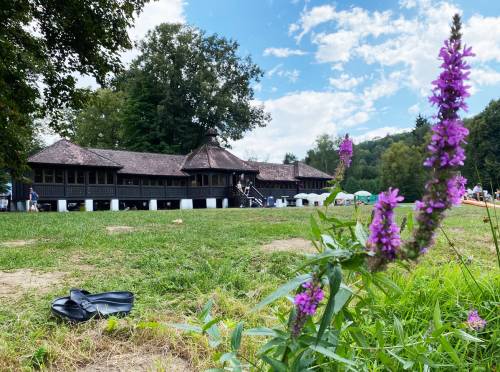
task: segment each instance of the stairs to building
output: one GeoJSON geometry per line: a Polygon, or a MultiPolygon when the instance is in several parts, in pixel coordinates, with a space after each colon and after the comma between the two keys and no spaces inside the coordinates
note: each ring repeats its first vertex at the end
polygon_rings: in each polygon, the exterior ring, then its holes
{"type": "Polygon", "coordinates": [[[252,186],[247,187],[243,190],[235,186],[235,192],[239,199],[241,207],[250,207],[248,208],[256,207],[260,208],[264,207],[264,203],[265,199],[261,192],[252,185],[252,186]]]}

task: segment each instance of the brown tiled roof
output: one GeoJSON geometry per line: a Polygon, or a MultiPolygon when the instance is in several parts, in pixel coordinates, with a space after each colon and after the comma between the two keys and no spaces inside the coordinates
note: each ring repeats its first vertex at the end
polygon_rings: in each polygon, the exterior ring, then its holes
{"type": "Polygon", "coordinates": [[[64,139],[62,139],[32,156],[28,158],[28,163],[51,164],[82,166],[111,167],[120,168],[121,165],[88,149],[83,148],[64,139]]]}
{"type": "Polygon", "coordinates": [[[308,165],[302,162],[296,162],[295,165],[296,166],[295,175],[298,178],[309,178],[328,179],[332,179],[332,176],[315,168],[308,165]]]}
{"type": "Polygon", "coordinates": [[[281,164],[261,162],[253,162],[249,161],[248,163],[259,170],[257,177],[259,180],[268,181],[297,181],[302,178],[330,179],[333,178],[329,175],[312,167],[301,162],[297,162],[293,164],[281,164]]]}
{"type": "Polygon", "coordinates": [[[100,167],[109,167],[120,168],[117,173],[128,174],[166,176],[174,176],[185,177],[190,175],[184,171],[190,171],[207,169],[248,172],[258,172],[257,179],[267,181],[297,181],[303,178],[331,179],[331,176],[301,162],[297,162],[293,164],[280,164],[261,162],[243,161],[225,149],[219,146],[215,139],[215,135],[211,135],[208,142],[186,156],[182,155],[172,155],[153,153],[146,153],[118,150],[83,148],[66,140],[61,140],[48,147],[29,158],[28,163],[72,165],[100,167]]]}
{"type": "Polygon", "coordinates": [[[150,175],[165,176],[188,176],[180,169],[186,156],[180,155],[173,155],[153,153],[147,153],[117,150],[95,149],[88,149],[123,166],[118,172],[124,174],[150,175]]]}
{"type": "Polygon", "coordinates": [[[185,161],[181,169],[185,170],[212,169],[243,171],[256,172],[257,170],[246,162],[240,159],[225,149],[214,144],[208,143],[191,152],[185,157],[185,161]]]}
{"type": "Polygon", "coordinates": [[[259,174],[257,175],[257,179],[265,181],[298,181],[295,177],[293,164],[280,164],[261,162],[254,162],[249,161],[248,163],[255,167],[259,169],[259,174]]]}

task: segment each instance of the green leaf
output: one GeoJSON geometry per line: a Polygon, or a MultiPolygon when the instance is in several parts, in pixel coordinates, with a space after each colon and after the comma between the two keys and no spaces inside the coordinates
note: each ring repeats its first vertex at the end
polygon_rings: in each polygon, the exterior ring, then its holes
{"type": "Polygon", "coordinates": [[[313,236],[315,239],[316,240],[320,240],[321,238],[321,231],[313,215],[310,216],[310,221],[311,229],[313,236]]]}
{"type": "Polygon", "coordinates": [[[401,363],[404,370],[410,369],[414,364],[414,362],[413,361],[409,361],[402,358],[395,353],[389,350],[388,349],[388,353],[394,357],[400,363],[401,363]]]}
{"type": "Polygon", "coordinates": [[[441,318],[441,313],[439,303],[437,300],[436,302],[433,313],[433,320],[435,329],[438,330],[443,326],[441,318]]]}
{"type": "Polygon", "coordinates": [[[475,342],[479,343],[484,342],[484,340],[474,336],[460,329],[455,329],[453,332],[459,337],[464,340],[470,342],[475,342]]]}
{"type": "Polygon", "coordinates": [[[171,327],[185,331],[198,333],[200,334],[203,332],[201,327],[199,326],[186,324],[174,323],[170,323],[169,326],[171,327]]]}
{"type": "Polygon", "coordinates": [[[291,291],[295,289],[305,282],[311,279],[311,274],[304,274],[294,278],[281,286],[275,291],[271,294],[262,300],[254,309],[254,311],[258,311],[267,305],[282,297],[287,295],[291,291]]]}
{"type": "Polygon", "coordinates": [[[342,273],[341,269],[339,265],[335,265],[333,268],[329,266],[327,274],[329,281],[329,298],[323,314],[317,336],[316,345],[320,341],[325,331],[330,324],[334,313],[335,300],[335,296],[339,290],[342,278],[342,273]]]}
{"type": "Polygon", "coordinates": [[[357,239],[363,247],[366,247],[366,243],[368,238],[368,236],[365,230],[363,224],[362,226],[361,222],[357,221],[355,229],[355,235],[357,239]]]}
{"type": "Polygon", "coordinates": [[[409,233],[412,233],[414,228],[413,212],[411,211],[409,211],[407,215],[407,229],[409,233]]]}
{"type": "Polygon", "coordinates": [[[241,343],[242,334],[243,330],[243,322],[239,322],[236,326],[232,333],[231,340],[231,347],[233,351],[235,351],[239,350],[241,343]]]}
{"type": "Polygon", "coordinates": [[[335,299],[334,314],[336,314],[343,308],[346,303],[350,298],[352,294],[352,292],[349,288],[342,286],[341,286],[336,295],[335,294],[335,299]]]}
{"type": "Polygon", "coordinates": [[[315,345],[311,345],[310,348],[315,351],[320,353],[329,358],[333,359],[337,361],[351,366],[355,366],[356,364],[352,361],[344,358],[340,356],[334,352],[321,346],[315,345]]]}
{"type": "Polygon", "coordinates": [[[399,319],[395,316],[394,317],[394,328],[398,338],[401,343],[404,344],[405,340],[404,330],[402,324],[399,319]]]}
{"type": "Polygon", "coordinates": [[[220,345],[221,341],[222,341],[220,333],[218,328],[217,325],[213,325],[205,332],[207,333],[209,337],[208,336],[209,345],[213,348],[215,348],[220,345]]]}
{"type": "Polygon", "coordinates": [[[384,351],[380,351],[377,355],[379,359],[384,365],[386,367],[390,370],[393,371],[397,371],[397,369],[396,367],[390,358],[384,351]]]}
{"type": "Polygon", "coordinates": [[[455,350],[444,336],[440,336],[440,342],[442,346],[457,366],[460,366],[462,363],[455,350]]]}
{"type": "Polygon", "coordinates": [[[206,332],[209,329],[214,325],[221,321],[222,318],[218,317],[220,318],[215,318],[211,320],[204,324],[202,328],[202,332],[206,332]]]}
{"type": "Polygon", "coordinates": [[[379,288],[387,295],[389,296],[391,293],[387,291],[387,288],[391,289],[393,292],[399,295],[402,294],[402,291],[396,283],[387,277],[384,273],[379,272],[374,274],[371,277],[374,284],[379,288]]]}
{"type": "Polygon", "coordinates": [[[323,204],[326,206],[328,206],[334,202],[335,198],[341,190],[341,189],[337,184],[336,187],[332,188],[330,188],[330,194],[325,200],[323,204]]]}
{"type": "Polygon", "coordinates": [[[283,372],[287,372],[288,369],[286,365],[282,362],[270,357],[266,355],[261,355],[260,357],[261,359],[272,367],[273,371],[283,372]]]}
{"type": "Polygon", "coordinates": [[[278,334],[275,330],[265,327],[258,327],[260,328],[255,328],[249,329],[244,331],[244,335],[251,336],[268,336],[273,337],[278,335],[278,334]]]}
{"type": "Polygon", "coordinates": [[[335,249],[337,250],[330,250],[316,255],[312,258],[303,263],[296,271],[299,271],[306,267],[317,263],[325,259],[334,257],[337,258],[342,258],[346,259],[350,258],[353,254],[351,251],[347,250],[341,250],[335,249]]]}
{"type": "Polygon", "coordinates": [[[197,317],[198,317],[199,320],[204,323],[210,320],[211,320],[210,314],[211,309],[213,304],[213,300],[211,298],[204,306],[202,310],[197,317]],[[207,320],[207,318],[210,318],[210,319],[207,320]]]}

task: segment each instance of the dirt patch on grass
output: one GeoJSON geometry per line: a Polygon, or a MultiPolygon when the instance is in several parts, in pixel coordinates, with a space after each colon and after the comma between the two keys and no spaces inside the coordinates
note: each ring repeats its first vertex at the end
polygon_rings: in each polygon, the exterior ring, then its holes
{"type": "Polygon", "coordinates": [[[146,351],[142,352],[134,352],[117,355],[112,355],[90,365],[88,365],[78,370],[81,372],[123,372],[129,371],[142,372],[157,371],[176,372],[191,371],[187,362],[180,358],[170,355],[166,355],[146,351]]]}
{"type": "Polygon", "coordinates": [[[108,234],[112,234],[127,233],[132,232],[136,230],[137,229],[131,226],[108,226],[107,225],[106,230],[108,234]]]}
{"type": "Polygon", "coordinates": [[[38,241],[35,239],[29,239],[27,240],[14,240],[10,241],[0,242],[0,246],[11,248],[27,246],[28,245],[34,244],[38,241]]]}
{"type": "Polygon", "coordinates": [[[261,249],[268,252],[287,252],[307,254],[308,253],[316,253],[316,250],[311,241],[301,238],[290,238],[292,239],[275,240],[267,244],[261,246],[261,249]]]}
{"type": "Polygon", "coordinates": [[[38,272],[27,269],[22,269],[9,272],[0,271],[0,297],[15,298],[20,296],[25,292],[29,290],[35,289],[40,293],[45,293],[49,291],[51,286],[55,285],[61,282],[66,274],[62,272],[38,272]]]}

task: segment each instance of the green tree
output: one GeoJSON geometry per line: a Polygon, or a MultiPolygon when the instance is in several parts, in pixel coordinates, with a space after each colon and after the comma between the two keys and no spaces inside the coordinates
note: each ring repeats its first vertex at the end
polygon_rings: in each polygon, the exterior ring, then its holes
{"type": "Polygon", "coordinates": [[[286,153],[283,162],[283,164],[292,164],[299,160],[295,154],[291,153],[286,153]]]}
{"type": "Polygon", "coordinates": [[[263,74],[262,70],[248,57],[243,58],[238,55],[238,43],[215,35],[208,36],[197,28],[181,25],[163,24],[148,33],[145,39],[139,45],[140,54],[133,62],[130,69],[119,81],[119,86],[126,91],[127,99],[124,126],[124,146],[132,150],[171,153],[185,153],[200,145],[208,128],[217,128],[222,144],[227,144],[228,140],[240,140],[244,133],[258,126],[263,126],[271,119],[261,106],[253,105],[254,92],[250,83],[259,81],[263,74]]]}
{"type": "Polygon", "coordinates": [[[423,191],[423,184],[426,176],[422,170],[422,156],[417,148],[408,146],[407,144],[401,141],[393,144],[384,152],[381,158],[381,177],[382,187],[385,189],[392,187],[398,188],[406,201],[414,201],[421,197],[423,191]]]}
{"type": "Polygon", "coordinates": [[[74,133],[71,139],[82,146],[101,148],[120,148],[122,144],[125,102],[124,93],[119,91],[113,91],[109,89],[98,89],[90,100],[86,107],[77,113],[73,120],[74,133]]]}
{"type": "Polygon", "coordinates": [[[469,129],[470,132],[466,149],[467,158],[465,163],[464,174],[469,181],[469,185],[479,182],[477,172],[478,172],[484,187],[489,188],[491,183],[495,189],[500,186],[500,98],[499,100],[492,100],[486,108],[480,113],[469,120],[465,120],[465,124],[469,129]]]}
{"type": "Polygon", "coordinates": [[[324,134],[319,136],[316,140],[314,148],[308,151],[305,160],[306,164],[310,165],[329,174],[333,174],[339,160],[338,151],[338,147],[343,138],[341,136],[333,138],[327,134],[324,134]]]}
{"type": "Polygon", "coordinates": [[[98,83],[105,84],[110,74],[119,71],[121,66],[118,56],[123,50],[132,47],[126,30],[132,25],[134,16],[141,11],[146,0],[14,0],[0,0],[1,17],[0,32],[0,168],[8,168],[14,177],[19,178],[24,171],[28,145],[34,132],[34,119],[43,117],[47,119],[51,128],[63,134],[66,128],[61,125],[61,112],[68,107],[77,107],[82,104],[86,96],[85,92],[76,88],[75,74],[92,75],[98,83]]]}

